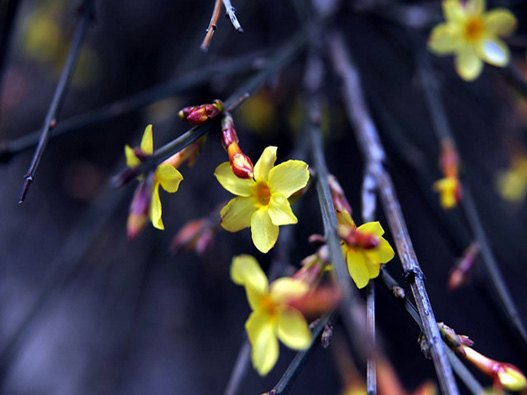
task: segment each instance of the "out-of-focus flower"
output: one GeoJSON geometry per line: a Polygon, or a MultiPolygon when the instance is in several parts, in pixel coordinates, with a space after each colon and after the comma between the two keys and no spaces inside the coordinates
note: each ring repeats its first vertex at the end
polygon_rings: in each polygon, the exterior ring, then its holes
{"type": "Polygon", "coordinates": [[[479,246],[477,242],[473,242],[464,253],[463,257],[459,260],[451,271],[449,275],[448,283],[448,287],[449,291],[453,291],[457,289],[466,283],[475,265],[476,260],[479,250],[479,246]]]}
{"type": "Polygon", "coordinates": [[[500,173],[497,179],[497,188],[499,193],[502,198],[510,202],[519,202],[523,200],[527,194],[527,155],[518,155],[512,159],[510,168],[500,173]]]}
{"type": "Polygon", "coordinates": [[[510,11],[500,8],[485,12],[485,0],[469,0],[463,3],[458,0],[445,0],[443,4],[443,11],[446,22],[435,27],[431,33],[428,45],[430,50],[438,55],[454,54],[456,70],[459,76],[468,82],[478,77],[481,72],[484,61],[495,66],[503,67],[508,64],[510,55],[508,47],[499,37],[509,36],[515,30],[517,23],[516,19],[510,11]]]}
{"type": "MultiPolygon", "coordinates": [[[[128,235],[130,239],[135,237],[145,224],[144,217],[144,207],[148,205],[148,214],[154,227],[158,229],[164,230],[164,225],[162,221],[162,208],[159,193],[160,186],[169,193],[173,193],[177,192],[180,182],[184,179],[182,175],[170,161],[175,159],[175,155],[163,163],[158,166],[152,176],[148,175],[147,180],[143,180],[134,196],[130,210],[128,225],[128,235]],[[151,194],[150,200],[146,195],[149,189],[151,194]]],[[[142,160],[153,154],[153,138],[152,125],[148,125],[143,135],[140,147],[134,150],[130,146],[126,145],[125,150],[127,165],[131,168],[138,166],[142,160]]]]}
{"type": "Polygon", "coordinates": [[[287,346],[296,350],[301,350],[307,348],[311,341],[311,335],[305,317],[296,309],[291,307],[290,303],[308,292],[309,287],[306,283],[290,278],[281,278],[276,280],[269,286],[267,278],[254,257],[247,255],[240,255],[233,258],[231,269],[231,279],[237,284],[245,287],[248,301],[253,311],[245,325],[252,349],[251,353],[253,365],[262,376],[267,374],[273,367],[278,359],[279,351],[278,338],[287,346]]]}
{"type": "Polygon", "coordinates": [[[455,147],[452,141],[448,139],[443,141],[441,145],[440,167],[444,176],[445,177],[435,182],[433,186],[436,191],[440,193],[440,204],[445,209],[451,209],[457,206],[457,203],[462,199],[462,189],[459,177],[459,158],[455,147]]]}
{"type": "Polygon", "coordinates": [[[356,285],[359,289],[364,287],[368,284],[369,280],[375,278],[379,275],[381,265],[390,261],[395,255],[393,250],[388,241],[383,238],[384,230],[378,221],[372,222],[368,222],[358,227],[357,228],[348,212],[337,212],[339,223],[337,231],[343,242],[342,247],[342,251],[346,259],[349,272],[356,285]]]}
{"type": "Polygon", "coordinates": [[[219,100],[214,100],[213,103],[207,104],[203,104],[198,106],[190,107],[186,107],[179,111],[178,115],[181,120],[189,122],[192,125],[200,125],[209,119],[213,118],[219,114],[224,111],[224,104],[219,100]]]}
{"type": "Polygon", "coordinates": [[[275,244],[279,234],[279,225],[297,224],[297,219],[291,209],[288,199],[292,194],[306,186],[309,178],[308,166],[305,162],[297,160],[290,160],[275,166],[277,147],[267,147],[254,167],[254,179],[246,179],[238,178],[233,172],[229,163],[225,162],[216,168],[215,175],[222,186],[237,197],[231,200],[221,211],[221,226],[228,231],[236,232],[251,226],[252,239],[257,249],[266,254],[275,244]]]}
{"type": "Polygon", "coordinates": [[[172,241],[171,249],[176,252],[182,249],[189,250],[195,250],[200,257],[206,252],[213,242],[216,231],[216,226],[209,218],[203,218],[201,219],[191,221],[181,228],[172,241]]]}

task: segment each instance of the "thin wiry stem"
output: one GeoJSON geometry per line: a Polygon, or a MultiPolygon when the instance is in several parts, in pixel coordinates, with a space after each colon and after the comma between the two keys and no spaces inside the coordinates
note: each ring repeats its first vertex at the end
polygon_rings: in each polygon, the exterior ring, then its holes
{"type": "Polygon", "coordinates": [[[405,275],[413,293],[423,325],[423,330],[431,351],[431,354],[442,391],[446,394],[457,394],[458,390],[453,376],[451,367],[443,347],[433,311],[424,283],[424,277],[416,256],[392,181],[389,175],[383,167],[384,151],[380,142],[377,131],[365,105],[359,77],[356,67],[352,62],[341,35],[337,33],[331,36],[329,41],[330,49],[330,55],[337,73],[342,79],[344,83],[343,95],[347,111],[362,152],[372,175],[375,179],[380,197],[394,238],[399,257],[405,271],[405,275]]]}
{"type": "Polygon", "coordinates": [[[230,20],[233,26],[238,32],[243,33],[243,29],[236,15],[236,11],[235,7],[233,7],[230,1],[231,0],[223,0],[223,4],[224,4],[226,10],[226,14],[230,20]]]}
{"type": "MultiPolygon", "coordinates": [[[[214,124],[214,120],[208,120],[204,124],[193,127],[179,137],[166,144],[157,150],[140,165],[132,169],[128,168],[124,170],[115,177],[112,182],[116,187],[120,187],[134,179],[141,174],[148,172],[156,167],[167,158],[183,149],[208,133],[214,124]]],[[[295,59],[306,43],[306,38],[303,34],[298,34],[273,57],[269,61],[267,67],[251,78],[236,91],[225,103],[225,108],[229,111],[233,111],[232,107],[244,97],[255,92],[270,76],[279,71],[295,59]]]]}
{"type": "Polygon", "coordinates": [[[44,121],[39,142],[29,168],[25,176],[25,181],[19,199],[19,204],[23,203],[30,187],[35,178],[35,174],[45,149],[50,136],[57,123],[57,119],[62,109],[65,99],[80,53],[81,48],[84,41],[89,24],[94,19],[95,7],[95,0],[85,0],[82,7],[82,13],[75,30],[64,66],[51,103],[44,121]]]}
{"type": "Polygon", "coordinates": [[[221,10],[222,0],[215,0],[215,4],[209,25],[206,31],[206,35],[201,45],[201,49],[206,52],[208,49],[213,36],[217,28],[217,24],[221,10]]]}
{"type": "MultiPolygon", "coordinates": [[[[157,102],[205,84],[209,82],[212,76],[230,76],[246,71],[255,67],[255,61],[264,57],[267,51],[259,51],[252,54],[246,55],[236,59],[215,62],[201,69],[194,70],[185,74],[171,82],[163,84],[114,102],[93,111],[61,121],[50,136],[49,141],[80,131],[97,130],[94,126],[157,102]]],[[[0,143],[0,164],[8,162],[15,156],[37,146],[40,136],[40,130],[14,140],[0,143]]]]}
{"type": "MultiPolygon", "coordinates": [[[[484,389],[471,373],[459,359],[452,350],[445,346],[445,351],[450,362],[455,372],[465,385],[474,395],[478,395],[483,393],[484,389]]],[[[423,330],[422,322],[416,307],[413,304],[407,297],[397,292],[399,296],[395,296],[394,288],[398,289],[402,289],[399,284],[389,273],[386,269],[382,269],[381,272],[380,279],[386,287],[390,293],[396,297],[421,329],[423,330]]]]}
{"type": "Polygon", "coordinates": [[[0,98],[2,91],[3,83],[6,67],[6,63],[8,55],[12,37],[13,28],[20,2],[19,0],[8,0],[6,7],[5,17],[3,21],[3,24],[0,35],[0,98]]]}
{"type": "MultiPolygon", "coordinates": [[[[504,310],[509,321],[524,345],[527,345],[527,332],[511,295],[504,280],[495,257],[489,245],[485,230],[479,215],[468,184],[462,181],[463,196],[460,202],[461,207],[470,228],[475,238],[480,246],[481,255],[487,274],[487,279],[498,298],[504,310]]],[[[442,100],[441,99],[437,82],[433,69],[428,58],[427,54],[422,54],[417,61],[418,67],[418,72],[433,123],[435,132],[437,137],[440,142],[449,141],[459,155],[457,148],[455,148],[455,141],[442,100]]]]}

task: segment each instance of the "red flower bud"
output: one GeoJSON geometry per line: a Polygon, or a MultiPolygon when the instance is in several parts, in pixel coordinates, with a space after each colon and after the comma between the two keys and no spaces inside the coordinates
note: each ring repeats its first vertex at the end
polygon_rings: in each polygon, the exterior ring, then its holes
{"type": "Polygon", "coordinates": [[[210,104],[204,104],[199,106],[183,108],[178,114],[179,118],[183,121],[187,121],[192,125],[200,125],[209,119],[213,118],[222,112],[224,108],[223,103],[219,100],[214,100],[214,102],[210,104]]]}
{"type": "Polygon", "coordinates": [[[135,238],[143,228],[147,222],[149,217],[149,212],[152,195],[153,179],[153,173],[150,173],[145,179],[141,181],[137,187],[132,201],[130,207],[127,225],[127,234],[129,241],[135,238]]]}

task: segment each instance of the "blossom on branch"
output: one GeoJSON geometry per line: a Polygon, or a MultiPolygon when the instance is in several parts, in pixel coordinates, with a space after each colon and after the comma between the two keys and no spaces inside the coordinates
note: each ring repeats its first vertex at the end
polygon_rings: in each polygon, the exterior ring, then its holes
{"type": "Polygon", "coordinates": [[[234,283],[245,287],[247,298],[252,310],[251,314],[245,325],[251,346],[251,354],[253,365],[262,377],[267,374],[275,365],[279,354],[278,338],[288,347],[297,350],[307,349],[311,341],[311,334],[306,319],[298,310],[291,306],[291,302],[305,295],[309,290],[309,285],[301,281],[286,277],[275,280],[269,287],[267,278],[255,258],[249,255],[240,255],[233,258],[231,269],[231,278],[234,283]]]}
{"type": "Polygon", "coordinates": [[[260,158],[254,167],[254,178],[239,178],[234,174],[229,162],[223,163],[216,168],[215,175],[222,186],[237,197],[231,200],[221,211],[221,226],[227,231],[236,232],[251,226],[252,239],[257,249],[266,254],[275,245],[279,231],[279,225],[297,224],[297,217],[293,214],[288,198],[294,193],[307,185],[309,178],[308,166],[305,162],[297,160],[290,160],[275,166],[277,147],[270,146],[265,149],[260,158]]]}
{"type": "Polygon", "coordinates": [[[515,16],[508,10],[500,8],[485,12],[485,0],[469,0],[463,3],[458,0],[445,0],[443,4],[443,12],[447,22],[438,25],[432,30],[428,45],[430,50],[438,55],[454,54],[456,70],[459,76],[466,81],[474,80],[480,75],[483,65],[483,61],[496,66],[503,67],[508,64],[510,55],[508,47],[499,37],[508,36],[515,30],[517,23],[515,16]]]}

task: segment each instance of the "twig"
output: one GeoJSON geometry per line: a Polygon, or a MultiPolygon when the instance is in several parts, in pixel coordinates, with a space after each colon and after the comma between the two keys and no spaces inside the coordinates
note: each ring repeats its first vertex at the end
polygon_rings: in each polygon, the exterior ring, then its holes
{"type": "Polygon", "coordinates": [[[77,24],[67,57],[51,103],[44,121],[39,142],[29,168],[25,176],[25,180],[19,200],[19,204],[23,204],[31,184],[34,180],[35,174],[47,144],[50,135],[57,123],[57,119],[62,109],[67,91],[74,72],[89,23],[93,20],[95,11],[95,0],[84,0],[82,8],[82,14],[77,24]]]}
{"type": "Polygon", "coordinates": [[[215,0],[215,4],[209,25],[206,31],[206,35],[201,45],[201,49],[206,52],[208,49],[213,36],[217,28],[217,24],[219,17],[221,8],[222,0],[215,0]]]}
{"type": "MultiPolygon", "coordinates": [[[[472,374],[459,359],[452,350],[451,350],[445,345],[444,349],[451,364],[458,377],[462,380],[465,385],[474,395],[478,395],[483,393],[484,389],[474,377],[472,374]]],[[[423,331],[422,321],[416,308],[406,296],[401,297],[396,297],[421,329],[423,331]]],[[[401,288],[399,284],[389,273],[386,269],[382,269],[381,272],[380,278],[390,293],[394,295],[393,288],[401,288]]]]}
{"type": "MultiPolygon", "coordinates": [[[[527,333],[511,295],[504,280],[496,260],[489,245],[485,231],[478,213],[467,182],[462,182],[463,197],[460,202],[461,207],[470,228],[480,247],[482,259],[487,273],[487,279],[494,290],[511,324],[522,341],[524,345],[527,345],[527,333]]],[[[434,130],[438,139],[442,142],[449,140],[459,156],[458,148],[455,148],[455,141],[440,94],[435,74],[428,58],[427,54],[422,54],[417,61],[419,78],[424,91],[426,100],[434,126],[434,130]]]]}
{"type": "Polygon", "coordinates": [[[231,0],[223,0],[223,4],[224,4],[226,10],[226,14],[230,20],[233,26],[238,32],[243,33],[243,29],[241,26],[235,13],[236,11],[235,7],[233,7],[230,1],[231,0]]]}
{"type": "MultiPolygon", "coordinates": [[[[195,126],[174,140],[166,144],[157,150],[140,165],[132,169],[127,168],[113,178],[112,184],[117,187],[122,186],[137,177],[138,175],[143,174],[153,169],[170,156],[178,152],[209,132],[213,124],[213,120],[208,120],[203,125],[195,126]]],[[[270,60],[266,68],[251,78],[239,89],[225,101],[225,106],[228,111],[231,111],[231,107],[241,99],[245,95],[254,93],[271,75],[277,72],[291,62],[306,44],[306,38],[303,34],[298,34],[287,44],[270,60]]]]}
{"type": "Polygon", "coordinates": [[[1,30],[0,41],[0,99],[1,97],[3,83],[6,67],[6,60],[9,52],[9,48],[11,43],[13,28],[20,2],[19,0],[8,0],[6,6],[5,17],[3,21],[3,25],[1,30]]]}
{"type": "Polygon", "coordinates": [[[390,176],[383,167],[384,152],[379,140],[377,131],[365,105],[358,73],[355,66],[352,62],[341,35],[337,33],[329,38],[330,54],[337,74],[341,76],[344,83],[343,95],[349,117],[367,165],[376,181],[381,200],[393,235],[400,260],[404,269],[406,278],[412,290],[423,325],[423,330],[431,351],[431,354],[442,391],[446,394],[457,394],[458,390],[452,374],[452,370],[443,347],[433,310],[424,283],[424,277],[415,253],[390,176]]]}
{"type": "MultiPolygon", "coordinates": [[[[234,75],[252,68],[255,61],[265,55],[268,51],[260,51],[235,59],[216,62],[201,69],[194,70],[182,76],[171,82],[163,84],[109,104],[90,112],[61,121],[50,136],[48,141],[82,130],[96,130],[93,126],[109,121],[117,117],[142,108],[156,102],[176,95],[209,82],[211,76],[225,76],[234,75]]],[[[0,164],[10,161],[13,157],[34,147],[39,143],[40,131],[36,131],[32,133],[14,140],[0,143],[0,164]]]]}

